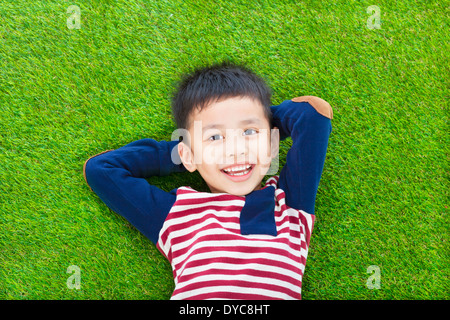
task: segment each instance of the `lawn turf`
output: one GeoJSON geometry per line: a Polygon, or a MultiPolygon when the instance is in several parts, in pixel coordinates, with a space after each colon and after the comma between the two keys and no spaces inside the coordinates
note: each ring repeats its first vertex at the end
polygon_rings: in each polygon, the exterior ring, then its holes
{"type": "MultiPolygon", "coordinates": [[[[449,49],[448,6],[439,1],[186,1],[177,0],[157,1],[118,0],[100,1],[55,1],[1,0],[0,8],[0,299],[168,299],[174,287],[170,265],[150,242],[125,220],[108,209],[85,184],[81,169],[86,158],[104,150],[113,149],[142,138],[170,140],[174,126],[170,118],[170,100],[174,84],[180,75],[196,66],[226,59],[246,63],[266,79],[273,89],[273,104],[301,95],[317,95],[328,101],[334,108],[333,130],[316,205],[316,223],[314,228],[302,291],[303,299],[449,299],[448,194],[448,99],[449,49]],[[81,289],[71,289],[67,286],[68,266],[79,266],[81,289]],[[80,7],[80,29],[68,29],[69,5],[80,7]],[[369,29],[366,24],[374,12],[366,11],[371,4],[380,7],[380,29],[369,29]],[[367,285],[372,264],[380,269],[380,289],[370,289],[367,285]]],[[[200,189],[205,187],[198,174],[183,174],[152,178],[151,182],[167,191],[185,184],[200,189]]],[[[281,166],[291,142],[288,138],[281,146],[281,166]]]]}

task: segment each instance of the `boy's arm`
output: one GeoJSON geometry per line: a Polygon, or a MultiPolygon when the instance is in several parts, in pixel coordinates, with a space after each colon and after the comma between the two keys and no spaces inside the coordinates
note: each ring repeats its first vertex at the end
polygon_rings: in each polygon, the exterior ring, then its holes
{"type": "Polygon", "coordinates": [[[86,161],[83,170],[86,181],[90,187],[109,208],[124,217],[141,232],[155,244],[158,240],[159,232],[176,198],[175,190],[167,192],[149,184],[146,179],[155,175],[160,176],[167,175],[173,172],[180,172],[185,171],[183,165],[177,165],[172,162],[171,155],[172,148],[176,146],[179,141],[156,141],[152,139],[143,139],[131,143],[115,150],[104,152],[91,158],[86,161]]]}
{"type": "Polygon", "coordinates": [[[285,191],[286,197],[286,204],[293,208],[303,210],[308,213],[314,214],[314,206],[320,179],[324,164],[328,142],[328,138],[331,132],[331,120],[333,117],[333,112],[331,106],[324,100],[320,98],[312,96],[303,96],[291,100],[287,100],[277,106],[272,107],[274,125],[279,128],[281,140],[291,135],[293,141],[292,146],[288,152],[286,158],[286,164],[281,170],[278,186],[285,191]]]}

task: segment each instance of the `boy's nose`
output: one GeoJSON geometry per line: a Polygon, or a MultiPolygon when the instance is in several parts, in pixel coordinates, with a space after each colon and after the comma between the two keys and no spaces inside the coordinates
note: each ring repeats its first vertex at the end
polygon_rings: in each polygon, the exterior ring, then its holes
{"type": "Polygon", "coordinates": [[[246,141],[245,137],[241,134],[235,134],[231,135],[227,135],[227,138],[225,146],[226,150],[225,151],[227,158],[234,158],[234,160],[239,160],[241,157],[246,155],[248,147],[246,141]]]}

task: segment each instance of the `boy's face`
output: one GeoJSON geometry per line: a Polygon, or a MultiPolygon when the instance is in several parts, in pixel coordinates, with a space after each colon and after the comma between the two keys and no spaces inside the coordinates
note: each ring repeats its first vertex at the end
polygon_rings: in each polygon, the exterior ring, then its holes
{"type": "Polygon", "coordinates": [[[269,169],[272,158],[278,154],[279,140],[278,129],[271,130],[269,122],[264,113],[263,107],[258,101],[245,97],[234,97],[211,104],[200,111],[196,109],[191,113],[188,139],[178,144],[178,151],[185,168],[191,172],[198,170],[212,192],[219,192],[237,195],[245,195],[260,188],[262,179],[269,169]]]}

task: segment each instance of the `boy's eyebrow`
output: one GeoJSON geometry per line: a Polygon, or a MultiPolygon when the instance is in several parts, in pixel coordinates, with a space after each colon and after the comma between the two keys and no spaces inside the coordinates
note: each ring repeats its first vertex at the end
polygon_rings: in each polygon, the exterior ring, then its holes
{"type": "MultiPolygon", "coordinates": [[[[238,123],[241,125],[258,124],[262,123],[261,122],[261,120],[257,118],[250,118],[242,120],[238,123]]],[[[222,124],[210,124],[203,127],[202,128],[203,132],[204,131],[211,129],[223,129],[225,126],[222,124]]]]}
{"type": "Polygon", "coordinates": [[[256,124],[260,124],[261,122],[262,121],[258,118],[247,118],[249,119],[245,119],[241,121],[240,122],[241,125],[256,124]]]}

